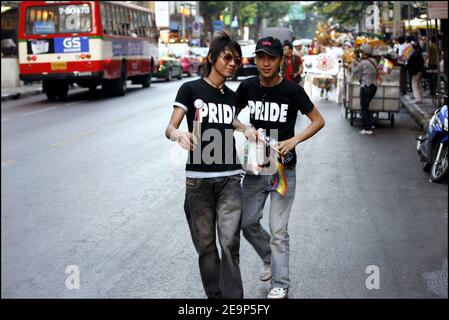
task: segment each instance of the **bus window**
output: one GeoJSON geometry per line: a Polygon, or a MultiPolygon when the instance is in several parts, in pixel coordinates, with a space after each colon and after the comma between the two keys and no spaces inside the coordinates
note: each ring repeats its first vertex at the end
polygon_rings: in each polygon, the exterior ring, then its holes
{"type": "Polygon", "coordinates": [[[108,26],[108,19],[106,11],[106,4],[104,3],[100,3],[100,12],[102,23],[103,32],[104,34],[108,34],[109,33],[108,26]]]}
{"type": "Polygon", "coordinates": [[[116,9],[118,8],[114,5],[111,5],[111,17],[113,25],[113,33],[114,35],[118,35],[118,26],[117,24],[118,22],[116,9]]]}
{"type": "Polygon", "coordinates": [[[28,34],[47,34],[62,33],[85,32],[91,32],[91,12],[89,4],[80,4],[78,5],[41,6],[37,7],[28,7],[26,15],[25,32],[28,34]]]}
{"type": "Polygon", "coordinates": [[[108,33],[109,34],[113,34],[113,25],[112,12],[111,5],[108,3],[103,4],[105,5],[106,22],[108,33]]]}
{"type": "Polygon", "coordinates": [[[127,33],[126,18],[125,8],[121,7],[119,7],[120,16],[119,14],[120,19],[121,33],[119,33],[123,36],[126,36],[127,34],[127,33]]]}
{"type": "Polygon", "coordinates": [[[146,36],[145,33],[145,29],[144,22],[145,14],[147,13],[141,12],[139,14],[139,32],[141,37],[145,37],[146,36]]]}
{"type": "Polygon", "coordinates": [[[150,38],[151,34],[150,36],[150,27],[149,23],[150,25],[149,18],[150,20],[150,15],[146,14],[145,17],[144,21],[145,25],[145,33],[147,38],[150,38]]]}

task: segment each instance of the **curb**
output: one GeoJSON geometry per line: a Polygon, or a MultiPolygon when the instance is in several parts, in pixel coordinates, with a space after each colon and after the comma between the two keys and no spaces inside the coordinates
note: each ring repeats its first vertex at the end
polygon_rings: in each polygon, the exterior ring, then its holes
{"type": "Polygon", "coordinates": [[[425,129],[428,125],[430,119],[429,115],[422,111],[420,107],[415,104],[411,102],[407,96],[403,96],[399,98],[403,106],[409,113],[415,121],[419,124],[422,129],[425,129]]]}
{"type": "Polygon", "coordinates": [[[7,94],[3,95],[2,93],[1,101],[17,100],[19,99],[31,96],[42,94],[42,88],[38,88],[38,89],[21,93],[15,93],[7,94]]]}

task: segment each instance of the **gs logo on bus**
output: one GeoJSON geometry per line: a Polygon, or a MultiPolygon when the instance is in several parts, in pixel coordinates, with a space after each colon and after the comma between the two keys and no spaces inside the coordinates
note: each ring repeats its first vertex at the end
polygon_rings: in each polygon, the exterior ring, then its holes
{"type": "Polygon", "coordinates": [[[63,41],[63,45],[65,49],[72,50],[78,50],[81,48],[81,44],[79,36],[74,38],[65,38],[63,41]]]}
{"type": "Polygon", "coordinates": [[[71,53],[88,52],[89,50],[89,41],[88,37],[70,37],[66,38],[55,38],[55,53],[71,53]]]}

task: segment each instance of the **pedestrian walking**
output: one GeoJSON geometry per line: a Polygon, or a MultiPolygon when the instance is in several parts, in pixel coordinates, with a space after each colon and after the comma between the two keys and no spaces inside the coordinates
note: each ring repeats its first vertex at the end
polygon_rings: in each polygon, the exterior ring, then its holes
{"type": "Polygon", "coordinates": [[[245,126],[236,119],[235,127],[245,131],[245,136],[253,140],[260,136],[257,130],[264,130],[266,135],[277,140],[275,147],[279,152],[278,157],[275,161],[275,174],[259,175],[246,174],[242,183],[243,203],[242,228],[244,237],[250,242],[263,262],[262,272],[259,280],[266,281],[271,280],[271,288],[266,298],[286,298],[290,287],[289,268],[289,236],[287,226],[296,191],[296,169],[297,157],[295,151],[295,147],[302,142],[310,138],[324,126],[324,120],[316,107],[312,103],[302,87],[281,77],[278,71],[283,62],[283,49],[280,41],[272,36],[257,40],[255,62],[260,75],[244,80],[237,89],[237,113],[245,107],[249,106],[251,126],[245,126]],[[295,135],[295,127],[298,111],[307,116],[311,121],[310,125],[299,134],[295,135]],[[265,204],[269,195],[271,199],[269,218],[269,233],[264,229],[260,222],[265,204]],[[290,152],[292,156],[291,160],[287,161],[284,156],[290,152]]]}
{"type": "Polygon", "coordinates": [[[416,103],[421,103],[422,101],[423,90],[422,85],[422,76],[424,69],[424,59],[420,50],[419,49],[419,44],[414,42],[412,43],[413,49],[413,53],[409,59],[407,64],[407,68],[409,73],[411,77],[412,86],[412,90],[416,103]]]}
{"type": "Polygon", "coordinates": [[[178,91],[171,118],[165,133],[166,137],[173,141],[177,141],[180,146],[190,151],[186,167],[186,190],[184,208],[192,239],[199,257],[199,268],[204,289],[208,298],[243,298],[243,290],[239,262],[240,234],[242,204],[241,203],[241,179],[243,171],[237,159],[233,135],[226,134],[233,131],[233,122],[235,113],[236,93],[225,85],[225,80],[231,77],[240,65],[242,53],[239,44],[231,39],[226,33],[220,33],[212,40],[207,58],[207,72],[204,78],[184,83],[178,91]],[[179,127],[185,116],[187,120],[188,132],[180,131],[179,127]],[[221,248],[221,257],[219,256],[216,241],[217,233],[221,248]]]}

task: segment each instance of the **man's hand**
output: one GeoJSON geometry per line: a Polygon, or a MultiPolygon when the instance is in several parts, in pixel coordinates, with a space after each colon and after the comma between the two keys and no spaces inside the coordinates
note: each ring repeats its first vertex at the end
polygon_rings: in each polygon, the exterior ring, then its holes
{"type": "Polygon", "coordinates": [[[197,144],[197,140],[195,136],[191,133],[178,130],[177,129],[176,136],[176,140],[180,146],[184,149],[189,150],[194,150],[197,144]]]}
{"type": "Polygon", "coordinates": [[[276,148],[281,152],[282,155],[288,154],[287,153],[295,148],[298,143],[298,138],[297,140],[296,136],[287,140],[281,141],[280,141],[276,144],[276,148]]]}
{"type": "Polygon", "coordinates": [[[253,127],[246,127],[243,131],[243,133],[247,139],[251,141],[252,142],[257,141],[258,137],[259,139],[259,134],[257,130],[253,127]]]}

